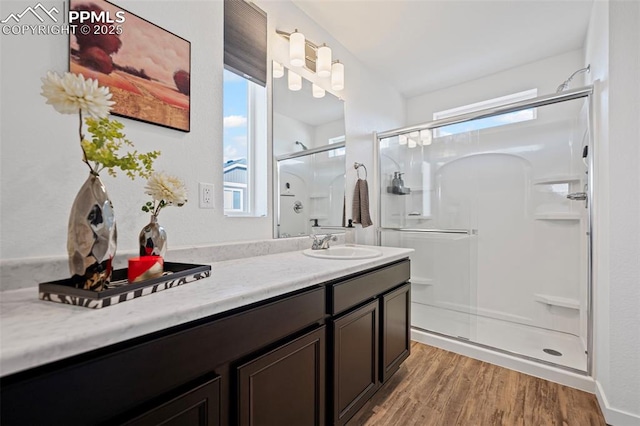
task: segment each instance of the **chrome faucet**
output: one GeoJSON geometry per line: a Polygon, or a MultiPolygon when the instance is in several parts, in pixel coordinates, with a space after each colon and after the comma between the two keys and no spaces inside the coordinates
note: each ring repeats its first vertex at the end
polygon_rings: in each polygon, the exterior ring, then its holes
{"type": "Polygon", "coordinates": [[[311,249],[314,250],[328,249],[330,246],[330,241],[337,241],[337,237],[332,234],[326,234],[322,236],[320,235],[311,234],[310,236],[313,240],[311,249]]]}

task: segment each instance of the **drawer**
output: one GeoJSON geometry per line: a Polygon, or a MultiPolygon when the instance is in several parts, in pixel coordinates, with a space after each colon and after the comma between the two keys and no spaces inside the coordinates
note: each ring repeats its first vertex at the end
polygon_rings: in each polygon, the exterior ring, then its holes
{"type": "Polygon", "coordinates": [[[405,282],[409,281],[410,277],[410,261],[406,259],[398,262],[347,280],[330,285],[330,289],[328,309],[328,313],[335,315],[359,304],[366,300],[377,296],[405,282]]]}

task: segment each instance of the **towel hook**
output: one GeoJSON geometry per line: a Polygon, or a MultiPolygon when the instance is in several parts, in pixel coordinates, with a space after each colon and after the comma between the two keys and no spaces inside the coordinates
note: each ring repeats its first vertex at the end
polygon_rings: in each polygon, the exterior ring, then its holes
{"type": "Polygon", "coordinates": [[[364,180],[367,180],[368,174],[366,167],[363,163],[354,162],[354,169],[358,170],[357,171],[357,177],[360,179],[359,171],[360,167],[364,168],[365,174],[364,180]]]}

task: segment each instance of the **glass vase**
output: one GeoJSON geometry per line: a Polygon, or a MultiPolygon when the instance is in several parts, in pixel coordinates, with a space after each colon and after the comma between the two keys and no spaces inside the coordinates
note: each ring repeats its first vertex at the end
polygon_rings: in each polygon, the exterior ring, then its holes
{"type": "Polygon", "coordinates": [[[91,173],[80,189],[73,203],[69,219],[67,246],[71,279],[78,288],[97,291],[103,290],[110,281],[112,272],[112,262],[115,255],[117,244],[117,233],[114,209],[105,187],[97,174],[91,173]]]}
{"type": "Polygon", "coordinates": [[[159,225],[156,215],[151,215],[151,220],[141,231],[139,235],[139,249],[140,256],[160,256],[164,258],[167,250],[167,236],[163,227],[159,225]]]}

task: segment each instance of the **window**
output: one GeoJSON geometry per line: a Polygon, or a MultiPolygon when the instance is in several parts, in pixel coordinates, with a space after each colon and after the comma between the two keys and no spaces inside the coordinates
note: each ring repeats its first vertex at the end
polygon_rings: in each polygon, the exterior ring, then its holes
{"type": "Polygon", "coordinates": [[[266,14],[254,5],[243,0],[225,0],[224,57],[225,68],[223,74],[223,112],[224,116],[223,157],[224,210],[227,215],[266,216],[267,204],[267,114],[266,79],[266,14]]]}
{"type": "MultiPolygon", "coordinates": [[[[433,136],[438,137],[478,130],[531,120],[536,118],[536,108],[523,110],[451,125],[433,129],[433,136]]],[[[523,100],[534,98],[537,96],[537,88],[505,96],[434,113],[432,118],[435,120],[443,119],[478,111],[489,108],[496,107],[523,100]]]]}
{"type": "MultiPolygon", "coordinates": [[[[330,151],[328,151],[328,156],[329,158],[333,157],[342,156],[346,155],[346,147],[342,147],[342,148],[335,149],[330,151]]],[[[329,139],[329,144],[331,145],[332,144],[341,143],[345,141],[345,137],[344,135],[332,138],[329,139]]]]}
{"type": "Polygon", "coordinates": [[[224,200],[225,210],[235,212],[244,212],[243,203],[244,205],[245,190],[242,188],[237,189],[225,186],[224,191],[224,200]]]}

